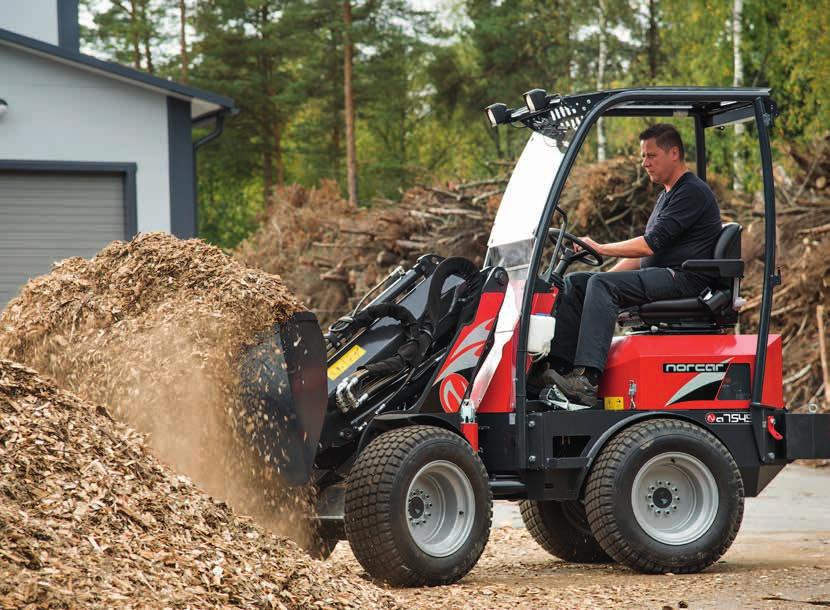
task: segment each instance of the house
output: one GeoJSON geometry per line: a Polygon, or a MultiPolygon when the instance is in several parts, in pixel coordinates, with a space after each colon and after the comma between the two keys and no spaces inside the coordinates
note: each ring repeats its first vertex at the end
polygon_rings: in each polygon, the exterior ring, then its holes
{"type": "Polygon", "coordinates": [[[235,110],[233,99],[161,78],[114,63],[103,61],[79,52],[78,0],[1,0],[0,5],[0,311],[29,278],[48,272],[53,262],[74,255],[89,257],[112,240],[129,238],[139,231],[166,231],[183,238],[197,233],[195,163],[196,148],[220,133],[224,116],[235,110]],[[209,135],[194,143],[192,132],[194,125],[214,126],[209,135]]]}

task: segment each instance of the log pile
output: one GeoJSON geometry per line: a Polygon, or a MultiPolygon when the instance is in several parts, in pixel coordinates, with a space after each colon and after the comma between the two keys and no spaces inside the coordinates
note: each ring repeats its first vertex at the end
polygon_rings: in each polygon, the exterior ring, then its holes
{"type": "Polygon", "coordinates": [[[244,265],[279,274],[293,293],[300,295],[323,323],[332,321],[354,306],[365,293],[398,265],[414,263],[417,257],[428,252],[469,257],[478,263],[482,263],[495,207],[507,178],[502,178],[467,185],[414,188],[406,193],[400,202],[376,200],[370,208],[355,208],[343,199],[335,183],[324,183],[319,189],[306,189],[297,185],[277,189],[264,215],[259,230],[240,246],[235,255],[244,265]]]}

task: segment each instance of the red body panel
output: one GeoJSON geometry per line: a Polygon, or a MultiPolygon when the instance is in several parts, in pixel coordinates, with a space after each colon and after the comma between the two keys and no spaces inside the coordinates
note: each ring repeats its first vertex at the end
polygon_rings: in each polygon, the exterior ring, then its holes
{"type": "MultiPolygon", "coordinates": [[[[638,335],[614,337],[599,390],[599,397],[609,399],[616,408],[645,410],[732,409],[747,409],[754,370],[757,335],[638,335]],[[634,405],[630,398],[634,389],[634,405]]],[[[503,356],[477,411],[483,413],[502,413],[515,411],[515,334],[504,347],[503,356]]],[[[481,339],[470,341],[472,328],[491,329],[502,301],[497,298],[482,301],[475,319],[458,337],[450,356],[436,377],[437,382],[455,367],[451,363],[465,353],[481,357],[481,339]]],[[[769,339],[762,402],[772,407],[783,408],[782,365],[782,345],[780,336],[771,335],[769,339]]],[[[548,293],[537,293],[533,298],[532,313],[551,313],[558,290],[554,288],[548,293]]],[[[464,432],[472,444],[477,441],[476,431],[468,427],[464,432]]],[[[455,412],[458,407],[454,404],[442,404],[446,411],[455,412]]],[[[524,369],[529,370],[531,362],[528,356],[524,369]]]]}
{"type": "MultiPolygon", "coordinates": [[[[516,352],[515,348],[516,334],[505,344],[502,359],[496,372],[478,408],[478,412],[488,413],[511,412],[515,410],[515,390],[514,377],[516,352]]],[[[554,286],[549,293],[536,293],[533,298],[532,313],[551,313],[559,290],[554,286]]],[[[532,360],[528,357],[525,366],[525,371],[529,369],[532,360]]]]}
{"type": "MultiPolygon", "coordinates": [[[[688,372],[665,372],[664,368],[668,363],[687,364],[746,364],[749,368],[751,380],[754,376],[754,370],[757,335],[631,335],[614,338],[599,391],[601,397],[623,397],[625,410],[632,408],[629,392],[631,380],[636,384],[635,408],[643,410],[728,409],[744,409],[749,407],[749,398],[738,400],[725,400],[714,397],[702,400],[683,399],[682,391],[687,386],[686,397],[693,397],[695,379],[707,374],[714,392],[718,393],[724,382],[729,382],[729,374],[724,375],[722,382],[717,385],[717,374],[692,370],[688,372]]],[[[769,338],[762,402],[773,407],[783,407],[782,368],[782,345],[780,336],[772,334],[769,338]]]]}

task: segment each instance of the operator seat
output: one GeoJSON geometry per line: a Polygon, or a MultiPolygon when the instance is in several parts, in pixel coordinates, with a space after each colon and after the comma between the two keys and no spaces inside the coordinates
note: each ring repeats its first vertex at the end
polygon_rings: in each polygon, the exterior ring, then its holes
{"type": "Polygon", "coordinates": [[[739,311],[745,302],[739,295],[740,281],[743,276],[744,265],[741,259],[741,225],[737,223],[726,223],[722,228],[714,247],[711,259],[684,261],[682,269],[705,274],[712,278],[709,287],[696,297],[655,301],[624,311],[619,322],[625,326],[637,326],[637,321],[642,323],[635,331],[662,332],[703,332],[721,331],[734,326],[738,320],[739,311]]]}

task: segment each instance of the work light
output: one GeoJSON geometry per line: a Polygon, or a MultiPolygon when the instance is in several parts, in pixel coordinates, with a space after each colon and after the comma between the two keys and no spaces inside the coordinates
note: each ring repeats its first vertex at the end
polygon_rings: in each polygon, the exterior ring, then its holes
{"type": "Polygon", "coordinates": [[[546,104],[547,96],[547,92],[543,89],[535,88],[523,94],[525,104],[531,112],[535,112],[544,108],[546,104]]]}
{"type": "Polygon", "coordinates": [[[500,124],[508,122],[509,118],[509,111],[507,106],[502,103],[495,103],[485,108],[486,113],[491,126],[491,127],[495,127],[500,124]]]}

